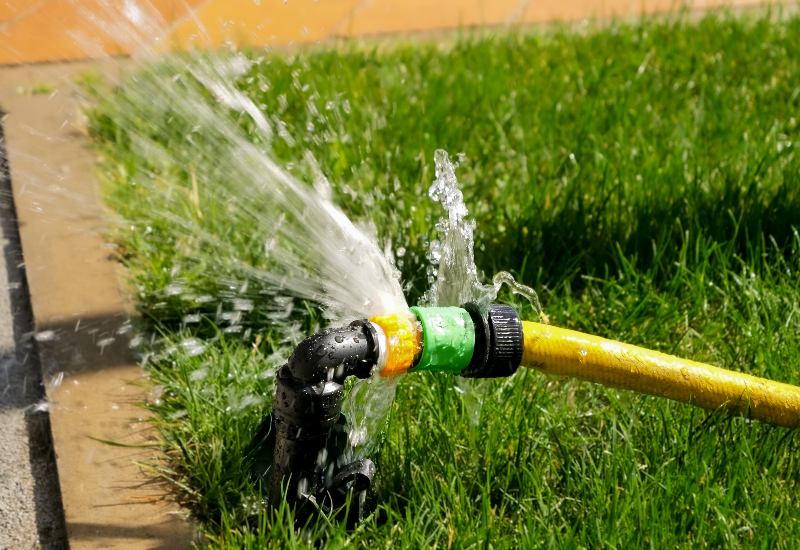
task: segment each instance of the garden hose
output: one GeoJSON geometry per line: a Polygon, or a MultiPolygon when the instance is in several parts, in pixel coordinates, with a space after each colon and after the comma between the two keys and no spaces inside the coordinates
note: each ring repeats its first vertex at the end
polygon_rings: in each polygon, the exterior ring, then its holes
{"type": "Polygon", "coordinates": [[[376,372],[388,377],[408,372],[444,372],[472,378],[511,376],[521,364],[551,374],[568,376],[692,404],[711,410],[723,409],[769,423],[790,427],[800,426],[800,388],[735,372],[579,332],[533,322],[522,322],[513,307],[495,304],[484,308],[472,303],[460,307],[414,307],[408,312],[352,322],[349,326],[324,330],[304,340],[277,374],[273,410],[262,421],[245,453],[253,481],[260,487],[268,503],[275,507],[285,501],[295,509],[295,520],[300,526],[311,514],[337,512],[352,526],[369,513],[373,507],[367,496],[376,468],[368,458],[343,464],[347,422],[342,412],[347,377],[368,378],[376,372]]]}
{"type": "Polygon", "coordinates": [[[592,335],[539,323],[521,321],[512,307],[494,304],[483,310],[473,303],[462,307],[412,308],[416,321],[408,315],[373,318],[370,322],[380,327],[387,356],[393,358],[381,368],[381,375],[393,376],[403,372],[430,371],[447,372],[469,377],[494,377],[512,375],[520,365],[536,369],[548,374],[571,377],[687,403],[711,410],[726,410],[768,423],[789,427],[800,427],[800,387],[794,386],[724,369],[592,335]]]}

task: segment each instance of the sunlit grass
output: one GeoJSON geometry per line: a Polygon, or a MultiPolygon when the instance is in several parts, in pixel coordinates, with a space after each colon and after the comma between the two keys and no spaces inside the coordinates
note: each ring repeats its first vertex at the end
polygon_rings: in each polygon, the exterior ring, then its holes
{"type": "MultiPolygon", "coordinates": [[[[424,196],[433,176],[434,149],[465,153],[458,175],[477,227],[477,262],[487,275],[504,268],[539,291],[550,322],[781,380],[800,384],[800,19],[708,17],[693,23],[684,19],[600,28],[580,34],[564,31],[462,38],[445,46],[418,44],[332,49],[288,57],[252,52],[261,62],[237,82],[294,140],[271,144],[275,154],[308,180],[312,171],[303,153],[308,150],[332,183],[339,203],[355,218],[374,221],[382,238],[405,250],[401,266],[412,301],[424,291],[425,247],[440,211],[424,196]]],[[[203,352],[180,346],[149,360],[151,376],[163,392],[153,408],[171,466],[165,473],[216,546],[353,545],[364,547],[707,546],[793,546],[800,535],[798,432],[708,413],[681,404],[527,372],[481,384],[482,409],[458,390],[453,377],[410,375],[401,383],[377,458],[379,513],[350,533],[323,520],[302,532],[292,531],[286,509],[248,521],[257,499],[242,467],[241,453],[271,398],[271,380],[263,375],[280,360],[271,355],[284,336],[273,330],[258,307],[249,315],[247,335],[217,332],[211,312],[233,294],[215,268],[215,250],[200,247],[152,212],[158,198],[134,186],[137,168],[153,161],[132,155],[129,139],[138,129],[113,122],[122,92],[104,98],[92,116],[111,206],[137,224],[118,234],[147,325],[176,343],[196,332],[210,337],[203,352]],[[185,286],[215,299],[198,307],[164,294],[179,265],[185,286]],[[190,331],[179,319],[198,310],[209,317],[190,331]]],[[[219,216],[213,229],[248,258],[254,254],[235,218],[219,216]]],[[[191,156],[186,130],[177,119],[173,131],[155,137],[172,150],[191,156]]],[[[180,174],[162,174],[189,188],[189,167],[180,174]]],[[[308,331],[318,323],[313,307],[302,318],[308,331]]],[[[160,78],[158,67],[139,78],[160,78]]]]}

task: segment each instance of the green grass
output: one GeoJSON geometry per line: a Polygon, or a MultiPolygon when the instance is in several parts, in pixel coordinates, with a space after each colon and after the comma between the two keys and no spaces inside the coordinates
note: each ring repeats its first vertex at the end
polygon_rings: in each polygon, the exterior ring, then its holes
{"type": "MultiPolygon", "coordinates": [[[[462,36],[453,43],[347,47],[265,58],[236,83],[296,139],[270,146],[300,177],[310,178],[304,151],[311,151],[348,214],[374,221],[382,238],[407,249],[401,266],[412,302],[424,291],[425,242],[431,238],[439,207],[423,198],[432,178],[434,149],[466,153],[458,175],[477,228],[477,264],[487,275],[504,268],[538,290],[551,322],[787,382],[800,383],[800,18],[707,17],[696,23],[682,19],[598,28],[579,34],[564,30],[491,36],[462,36]]],[[[161,178],[172,187],[191,188],[188,166],[162,165],[138,153],[130,138],[143,132],[182,159],[193,155],[185,121],[170,118],[170,132],[147,124],[156,107],[128,96],[124,87],[102,97],[91,117],[111,206],[132,222],[117,234],[147,328],[174,343],[194,334],[211,337],[200,355],[180,347],[152,355],[147,364],[162,397],[151,403],[169,464],[159,470],[196,517],[211,544],[221,547],[345,546],[374,547],[748,546],[793,547],[800,534],[798,433],[661,400],[529,372],[480,384],[481,414],[448,376],[410,375],[401,383],[377,456],[379,513],[351,533],[324,519],[297,533],[290,528],[290,511],[260,512],[257,522],[246,522],[258,500],[244,473],[241,452],[269,403],[272,381],[260,374],[278,362],[286,336],[270,325],[261,303],[245,317],[245,334],[218,333],[211,314],[234,296],[225,260],[231,254],[261,262],[237,217],[207,211],[206,227],[229,246],[223,254],[200,244],[152,208],[157,203],[191,216],[190,200],[161,201],[165,186],[141,184],[161,178]],[[193,296],[210,295],[210,304],[183,300],[163,291],[177,275],[193,296]],[[195,311],[209,318],[190,330],[177,321],[195,311]],[[140,108],[139,122],[119,122],[120,111],[140,108]]],[[[309,332],[318,325],[318,315],[311,305],[297,318],[309,332]]],[[[158,81],[170,68],[158,65],[137,76],[158,81]]],[[[204,185],[226,185],[222,178],[211,178],[204,185]]]]}

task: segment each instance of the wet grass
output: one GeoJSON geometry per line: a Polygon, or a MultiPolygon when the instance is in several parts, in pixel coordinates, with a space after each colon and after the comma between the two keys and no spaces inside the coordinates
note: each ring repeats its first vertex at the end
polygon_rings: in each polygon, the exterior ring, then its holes
{"type": "MultiPolygon", "coordinates": [[[[343,48],[286,56],[268,55],[238,82],[295,140],[272,143],[274,153],[307,180],[311,171],[302,154],[309,150],[332,183],[339,203],[355,218],[374,220],[382,238],[406,250],[401,266],[412,300],[425,289],[424,248],[440,212],[426,197],[436,147],[466,153],[458,174],[477,227],[477,262],[487,275],[504,268],[538,290],[551,322],[779,380],[800,382],[800,19],[711,17],[693,23],[683,19],[599,28],[578,34],[569,31],[464,37],[451,44],[343,48]]],[[[480,385],[481,410],[446,376],[414,375],[402,381],[378,453],[380,512],[350,533],[323,520],[298,533],[291,528],[290,512],[260,513],[256,522],[247,522],[258,500],[243,471],[241,452],[269,403],[272,382],[261,374],[280,359],[272,355],[284,337],[272,329],[258,306],[248,317],[246,334],[225,334],[212,321],[220,303],[236,293],[215,270],[214,251],[183,239],[152,209],[158,198],[137,189],[137,169],[153,162],[135,155],[129,140],[139,129],[114,123],[123,91],[104,98],[92,115],[92,127],[103,161],[109,204],[134,223],[118,235],[147,326],[182,346],[150,356],[150,372],[162,395],[152,403],[170,462],[163,470],[214,545],[222,547],[355,546],[363,547],[716,546],[792,547],[800,535],[798,433],[652,398],[528,372],[480,385]],[[194,294],[212,296],[211,303],[188,305],[163,292],[178,271],[194,294]],[[194,311],[208,317],[191,331],[176,321],[194,311]],[[191,334],[215,335],[202,350],[184,343],[191,334]]],[[[154,137],[170,149],[190,156],[192,145],[178,119],[172,131],[154,137]]],[[[245,257],[253,254],[233,216],[226,231],[245,257]]],[[[312,306],[300,318],[309,331],[319,322],[312,306]]],[[[161,174],[187,187],[189,172],[161,174]]],[[[139,78],[156,78],[158,67],[139,78]]]]}

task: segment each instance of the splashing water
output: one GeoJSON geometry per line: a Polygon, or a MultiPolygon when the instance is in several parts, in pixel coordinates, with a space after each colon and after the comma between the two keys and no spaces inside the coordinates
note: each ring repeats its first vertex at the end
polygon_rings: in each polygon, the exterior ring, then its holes
{"type": "MultiPolygon", "coordinates": [[[[314,185],[306,185],[273,160],[272,148],[276,141],[292,142],[278,117],[263,110],[236,86],[261,59],[254,62],[238,51],[163,56],[163,43],[170,27],[158,10],[146,0],[125,0],[121,6],[102,1],[90,9],[76,4],[83,17],[94,24],[98,36],[105,36],[133,53],[131,61],[120,65],[122,76],[107,75],[119,87],[114,92],[110,129],[123,131],[129,150],[138,162],[132,183],[152,196],[154,209],[146,227],[134,227],[146,234],[161,222],[178,236],[181,254],[188,257],[194,249],[212,249],[217,254],[213,266],[190,266],[207,273],[212,267],[228,289],[227,314],[242,309],[237,306],[254,295],[262,302],[275,298],[277,319],[287,309],[281,299],[287,295],[321,304],[329,320],[340,320],[396,311],[407,307],[393,262],[378,245],[372,229],[354,225],[333,202],[331,188],[319,170],[315,170],[314,185]],[[183,133],[189,146],[175,147],[166,136],[183,133]],[[231,234],[230,227],[248,227],[248,234],[231,234]],[[248,257],[242,257],[242,247],[249,251],[248,257]]],[[[174,267],[173,280],[163,288],[165,297],[176,296],[194,302],[218,300],[219,296],[193,295],[185,264],[174,267]]],[[[98,38],[73,33],[73,38],[90,56],[109,59],[98,38]]],[[[198,21],[198,43],[208,47],[212,42],[198,21]]],[[[316,164],[310,154],[306,164],[316,164]]],[[[139,224],[135,218],[124,223],[139,224]]]]}
{"type": "MultiPolygon", "coordinates": [[[[158,97],[156,93],[166,94],[170,113],[188,121],[200,136],[189,151],[168,151],[145,132],[138,133],[133,146],[138,157],[157,159],[149,184],[158,185],[158,174],[169,173],[181,166],[194,166],[193,187],[205,190],[203,201],[194,206],[204,215],[175,216],[176,205],[162,205],[156,213],[198,246],[209,247],[217,253],[214,269],[234,290],[228,297],[227,310],[217,315],[217,321],[228,324],[226,332],[239,327],[242,312],[251,310],[253,298],[246,298],[249,288],[258,287],[257,301],[271,300],[275,307],[269,316],[273,326],[285,325],[287,347],[295,345],[305,335],[292,320],[294,304],[287,296],[320,304],[328,322],[342,324],[349,320],[402,311],[408,308],[400,286],[399,274],[371,232],[355,226],[333,202],[329,184],[320,178],[312,188],[298,181],[271,159],[268,151],[256,147],[238,126],[203,99],[203,90],[211,90],[217,101],[250,117],[255,124],[256,139],[266,143],[275,135],[248,97],[222,82],[229,74],[218,59],[212,64],[191,67],[196,83],[139,81],[124,89],[132,107],[141,104],[144,97],[158,97]],[[256,241],[255,249],[263,254],[248,261],[239,256],[239,249],[220,237],[225,230],[214,229],[211,210],[215,204],[229,205],[219,222],[220,227],[229,223],[229,217],[236,217],[238,227],[251,227],[250,239],[256,241]],[[224,175],[227,186],[213,182],[224,175]],[[209,73],[207,67],[216,68],[216,73],[209,73]]],[[[376,433],[393,399],[396,381],[372,380],[358,384],[345,405],[352,426],[351,435],[354,448],[362,455],[370,450],[368,435],[376,433]]],[[[178,292],[186,300],[193,298],[189,285],[177,284],[178,292]]],[[[164,121],[168,114],[156,111],[145,118],[164,121]]],[[[260,404],[253,399],[237,404],[238,408],[260,404]]],[[[164,197],[167,201],[186,201],[184,196],[164,197]]],[[[234,64],[243,65],[242,57],[233,57],[234,64]]],[[[132,116],[142,117],[141,110],[131,110],[132,116]]],[[[166,105],[150,104],[159,111],[166,105]]]]}
{"type": "Polygon", "coordinates": [[[436,228],[440,238],[431,242],[428,257],[431,262],[428,279],[431,285],[423,298],[424,303],[433,306],[457,306],[473,300],[486,306],[496,295],[492,287],[481,284],[474,259],[474,239],[475,223],[468,218],[468,212],[455,173],[455,167],[444,150],[436,150],[434,157],[436,178],[429,190],[429,197],[442,205],[447,215],[436,223],[436,228]]]}
{"type": "MultiPolygon", "coordinates": [[[[162,290],[163,297],[195,305],[217,304],[216,321],[228,332],[241,332],[242,318],[258,304],[267,304],[269,322],[284,329],[286,350],[304,336],[297,323],[297,299],[318,303],[328,322],[340,324],[353,319],[399,312],[408,308],[392,257],[379,246],[374,228],[356,226],[334,203],[331,187],[309,154],[304,161],[314,180],[314,186],[303,183],[273,159],[272,148],[277,141],[293,142],[278,117],[265,112],[234,84],[253,67],[253,62],[240,53],[159,57],[159,41],[151,38],[164,35],[165,24],[149,4],[126,1],[121,15],[112,11],[90,14],[99,27],[137,52],[134,65],[157,62],[156,69],[125,80],[115,94],[111,125],[128,133],[130,154],[145,161],[130,178],[139,193],[148,193],[153,209],[146,224],[130,219],[123,223],[146,237],[155,225],[167,228],[182,259],[172,268],[171,279],[162,290]],[[193,286],[193,276],[214,273],[220,284],[212,295],[193,286]],[[164,136],[183,131],[190,147],[173,148],[164,136]],[[231,227],[247,228],[246,234],[230,232],[231,227]]],[[[430,287],[423,300],[426,305],[459,305],[471,300],[488,306],[503,285],[530,300],[535,311],[541,311],[536,295],[503,271],[489,285],[482,283],[473,257],[475,224],[470,218],[451,162],[444,150],[435,152],[436,177],[428,193],[447,213],[435,226],[439,237],[430,244],[430,287]]],[[[351,422],[349,456],[362,456],[374,449],[375,440],[392,403],[398,380],[377,377],[357,383],[343,406],[351,422]]],[[[177,347],[191,354],[203,353],[204,343],[193,338],[177,347]]],[[[247,395],[234,401],[237,410],[261,403],[257,396],[247,395]]],[[[187,324],[201,320],[194,312],[182,317],[187,324]]],[[[473,386],[465,394],[479,395],[473,386]]],[[[196,371],[197,382],[206,372],[196,371]]]]}
{"type": "MultiPolygon", "coordinates": [[[[526,299],[538,315],[543,314],[536,291],[515,281],[512,275],[507,272],[497,272],[490,285],[482,284],[474,258],[474,242],[475,222],[471,219],[455,174],[456,166],[445,151],[437,150],[434,155],[435,179],[429,189],[429,197],[442,205],[445,214],[435,225],[440,237],[429,244],[428,258],[431,262],[428,275],[430,287],[423,297],[423,304],[431,306],[457,306],[469,302],[476,302],[481,306],[486,307],[493,302],[504,284],[514,293],[526,299]]],[[[358,382],[349,396],[346,405],[351,418],[350,442],[356,457],[362,457],[374,448],[375,439],[371,436],[379,431],[393,399],[398,378],[386,379],[376,377],[370,380],[358,382]],[[359,411],[370,411],[366,415],[359,411]]],[[[455,387],[464,402],[471,421],[477,424],[487,390],[485,381],[456,377],[455,387]]],[[[347,452],[345,459],[350,460],[353,455],[347,452]]]]}
{"type": "MultiPolygon", "coordinates": [[[[468,217],[468,211],[455,174],[456,166],[445,151],[437,150],[434,157],[436,178],[428,191],[430,198],[443,206],[446,215],[435,224],[440,238],[431,242],[428,257],[431,262],[428,275],[430,287],[422,299],[429,306],[456,306],[475,301],[480,307],[488,307],[496,298],[503,284],[507,285],[511,291],[527,300],[538,315],[543,315],[536,291],[515,281],[512,275],[505,271],[497,273],[489,285],[482,284],[474,258],[474,244],[475,222],[468,217]]],[[[479,422],[482,409],[489,387],[483,380],[456,377],[454,388],[460,396],[465,406],[470,421],[475,425],[479,422]]]]}
{"type": "Polygon", "coordinates": [[[456,166],[444,150],[436,150],[434,157],[436,178],[428,191],[430,198],[442,205],[447,215],[435,224],[440,238],[431,242],[428,257],[431,262],[428,279],[430,287],[422,299],[429,306],[456,306],[469,302],[476,302],[483,307],[495,300],[503,284],[509,286],[510,290],[526,299],[537,314],[541,315],[541,306],[534,290],[515,281],[509,272],[500,272],[494,276],[491,286],[481,283],[474,257],[474,244],[475,222],[468,217],[469,213],[455,174],[456,166]]]}
{"type": "MultiPolygon", "coordinates": [[[[227,60],[201,59],[186,66],[193,79],[139,79],[125,86],[120,99],[131,108],[118,110],[115,124],[136,129],[130,148],[138,158],[151,159],[140,184],[154,186],[153,193],[165,201],[155,213],[190,240],[189,246],[209,247],[222,253],[215,262],[220,274],[227,274],[236,289],[242,289],[248,280],[258,281],[261,299],[289,295],[321,304],[330,319],[339,320],[402,310],[406,305],[395,269],[372,236],[352,223],[343,212],[334,205],[328,183],[320,178],[313,187],[303,184],[272,160],[269,151],[253,144],[271,142],[273,134],[264,116],[249,98],[230,84],[231,78],[250,63],[240,54],[227,60]],[[158,137],[164,130],[162,121],[176,119],[192,129],[192,148],[167,150],[158,137]],[[240,257],[233,245],[221,238],[232,218],[238,227],[250,227],[250,235],[231,236],[238,243],[245,239],[254,256],[248,261],[240,257]],[[192,191],[188,197],[171,189],[159,192],[160,175],[188,171],[192,191]],[[254,123],[251,137],[224,111],[206,98],[209,91],[217,102],[245,116],[254,123]],[[194,211],[183,217],[174,214],[189,206],[194,211]],[[142,105],[149,105],[148,112],[142,113],[142,105]]],[[[232,294],[230,308],[238,312],[246,301],[241,292],[232,294]]],[[[173,282],[177,295],[182,293],[181,283],[173,282]]]]}
{"type": "MultiPolygon", "coordinates": [[[[256,64],[239,51],[161,57],[160,38],[168,29],[158,12],[147,2],[126,1],[120,14],[109,4],[99,4],[97,11],[83,13],[103,33],[135,52],[129,77],[119,78],[109,106],[111,131],[121,130],[136,165],[134,177],[122,178],[123,183],[144,194],[153,207],[147,213],[125,212],[119,226],[149,239],[170,239],[176,251],[169,279],[160,292],[165,304],[187,310],[181,317],[185,326],[196,325],[210,312],[224,333],[247,335],[244,320],[257,307],[264,312],[282,347],[273,351],[269,363],[280,364],[306,334],[300,324],[305,314],[300,299],[318,304],[328,324],[343,324],[351,320],[408,310],[392,258],[378,244],[375,228],[355,225],[333,202],[331,187],[309,153],[303,161],[314,182],[308,186],[272,159],[275,142],[294,142],[277,114],[266,112],[236,86],[256,64]],[[216,278],[216,288],[199,288],[195,281],[209,279],[216,278]],[[247,234],[231,233],[231,228],[247,228],[247,234]],[[177,132],[186,138],[169,141],[177,132]]],[[[374,379],[358,384],[344,405],[351,423],[353,448],[365,451],[392,401],[397,380],[374,379]]],[[[202,353],[206,345],[196,335],[164,349],[166,355],[178,352],[189,357],[202,353]]],[[[260,400],[248,395],[230,400],[232,411],[259,405],[260,400]]],[[[89,53],[96,57],[102,51],[89,37],[75,36],[89,53]]]]}

